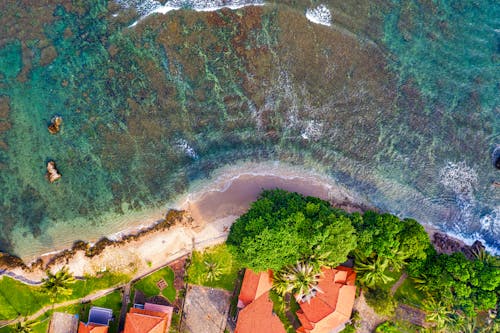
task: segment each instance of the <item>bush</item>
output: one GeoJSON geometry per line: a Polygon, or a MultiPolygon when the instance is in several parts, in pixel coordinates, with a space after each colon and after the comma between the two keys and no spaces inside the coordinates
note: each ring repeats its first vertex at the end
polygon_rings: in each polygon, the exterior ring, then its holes
{"type": "Polygon", "coordinates": [[[399,333],[400,331],[397,326],[397,325],[390,321],[387,321],[383,323],[376,328],[375,333],[399,333]]]}
{"type": "Polygon", "coordinates": [[[389,290],[377,288],[378,289],[369,289],[365,294],[367,304],[373,308],[375,312],[381,315],[390,316],[394,314],[397,304],[391,294],[389,290]]]}

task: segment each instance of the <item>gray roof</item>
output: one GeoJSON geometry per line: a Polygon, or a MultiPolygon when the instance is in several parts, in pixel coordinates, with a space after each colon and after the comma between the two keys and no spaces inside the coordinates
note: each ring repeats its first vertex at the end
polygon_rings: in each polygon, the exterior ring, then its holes
{"type": "Polygon", "coordinates": [[[88,323],[98,324],[103,325],[109,326],[109,322],[112,320],[113,314],[112,310],[110,309],[92,306],[89,312],[89,316],[88,323]]]}

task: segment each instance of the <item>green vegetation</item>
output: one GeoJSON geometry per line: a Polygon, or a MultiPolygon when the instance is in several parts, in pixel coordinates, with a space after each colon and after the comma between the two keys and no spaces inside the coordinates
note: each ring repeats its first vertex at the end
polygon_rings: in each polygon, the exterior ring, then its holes
{"type": "Polygon", "coordinates": [[[287,312],[291,314],[296,318],[294,319],[298,321],[295,314],[299,307],[297,303],[293,300],[292,296],[288,302],[285,297],[279,294],[272,290],[271,290],[269,294],[269,298],[273,303],[273,310],[280,319],[284,326],[287,333],[294,333],[296,332],[287,316],[287,312]]]}
{"type": "MultiPolygon", "coordinates": [[[[31,328],[31,333],[46,333],[47,331],[51,316],[54,311],[78,314],[81,320],[85,322],[88,318],[89,311],[92,306],[97,306],[112,309],[115,318],[120,318],[119,317],[121,306],[122,295],[121,291],[117,290],[107,295],[88,303],[80,303],[48,311],[38,318],[33,321],[29,321],[27,322],[31,328]]],[[[0,333],[8,333],[19,332],[17,329],[18,324],[0,328],[0,333]]],[[[109,333],[118,333],[118,319],[110,323],[109,333]]]]}
{"type": "Polygon", "coordinates": [[[314,296],[318,289],[315,288],[319,282],[320,278],[320,274],[318,274],[312,264],[305,262],[299,262],[295,265],[287,266],[283,270],[276,272],[273,283],[273,289],[280,295],[284,297],[288,294],[294,293],[297,301],[304,299],[309,299],[314,296]]]}
{"type": "Polygon", "coordinates": [[[445,308],[453,312],[457,311],[462,312],[467,316],[472,317],[476,316],[477,312],[496,308],[498,304],[498,298],[500,290],[500,263],[497,258],[489,257],[485,260],[476,259],[474,260],[469,260],[461,253],[455,253],[451,255],[437,254],[430,256],[425,260],[409,268],[409,273],[413,278],[417,288],[434,299],[440,301],[445,308]]]}
{"type": "Polygon", "coordinates": [[[42,280],[42,291],[48,294],[50,299],[53,303],[57,300],[58,296],[69,296],[73,293],[73,289],[71,287],[76,281],[72,274],[68,270],[67,266],[62,268],[62,269],[55,273],[50,272],[52,271],[47,271],[47,277],[42,280]]]}
{"type": "Polygon", "coordinates": [[[403,283],[397,290],[394,296],[397,301],[420,308],[422,307],[422,303],[425,298],[425,293],[417,289],[415,283],[412,278],[407,278],[403,283]]]}
{"type": "Polygon", "coordinates": [[[365,294],[367,304],[375,310],[379,314],[387,316],[391,316],[394,315],[397,304],[389,290],[384,289],[380,288],[374,289],[369,289],[365,294]]]}
{"type": "Polygon", "coordinates": [[[174,287],[174,271],[169,267],[167,266],[141,279],[133,284],[133,289],[131,295],[133,298],[133,290],[137,289],[143,292],[146,297],[150,297],[158,295],[161,295],[167,298],[170,302],[174,302],[176,297],[176,291],[174,287]],[[166,282],[167,286],[161,291],[157,284],[162,278],[166,282]]]}
{"type": "MultiPolygon", "coordinates": [[[[45,306],[49,305],[51,302],[50,296],[46,293],[42,287],[32,287],[13,279],[3,276],[0,280],[0,320],[5,320],[17,318],[19,316],[26,316],[34,313],[45,306]]],[[[130,279],[129,275],[105,272],[98,277],[87,277],[82,280],[76,280],[71,286],[71,295],[67,295],[59,294],[53,302],[57,303],[63,302],[72,299],[78,299],[88,295],[95,291],[105,289],[125,282],[130,279]]]]}
{"type": "Polygon", "coordinates": [[[241,266],[234,255],[229,250],[225,243],[205,250],[203,253],[197,251],[193,252],[191,262],[187,271],[187,280],[189,283],[233,291],[234,287],[241,266]],[[214,268],[218,272],[214,273],[214,268]]]}
{"type": "MultiPolygon", "coordinates": [[[[393,316],[398,301],[420,308],[426,313],[428,322],[434,323],[436,331],[477,325],[470,320],[480,314],[482,327],[495,330],[500,320],[492,312],[488,320],[487,310],[497,309],[500,290],[500,266],[498,257],[492,256],[483,250],[478,250],[473,260],[469,260],[461,252],[450,255],[436,253],[424,228],[414,219],[401,220],[394,215],[371,212],[350,214],[332,208],[326,201],[280,190],[263,192],[247,213],[241,216],[233,225],[227,241],[228,247],[242,265],[256,271],[271,269],[275,272],[273,289],[275,305],[280,304],[276,312],[290,304],[283,300],[298,293],[301,298],[313,297],[320,266],[335,266],[346,260],[348,255],[353,259],[358,276],[357,283],[363,287],[368,304],[381,315],[393,316]],[[409,276],[394,294],[391,289],[404,272],[409,276]]],[[[413,327],[406,328],[407,323],[396,323],[387,322],[379,328],[379,332],[406,331],[415,331],[413,327]]],[[[281,315],[282,322],[286,323],[286,316],[281,315]]]]}
{"type": "Polygon", "coordinates": [[[262,271],[268,269],[278,271],[286,266],[293,265],[300,261],[310,261],[319,265],[335,266],[347,260],[347,256],[355,247],[356,236],[355,231],[347,214],[339,210],[333,209],[328,202],[312,197],[305,197],[299,194],[286,192],[282,190],[263,191],[258,201],[252,204],[250,210],[239,218],[232,226],[227,242],[231,246],[242,265],[256,271],[262,271]]]}

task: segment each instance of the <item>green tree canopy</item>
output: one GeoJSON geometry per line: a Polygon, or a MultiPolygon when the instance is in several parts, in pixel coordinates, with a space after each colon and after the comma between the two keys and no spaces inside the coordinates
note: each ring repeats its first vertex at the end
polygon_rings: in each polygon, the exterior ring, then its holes
{"type": "Polygon", "coordinates": [[[268,269],[279,270],[286,266],[292,265],[299,261],[309,261],[320,260],[322,265],[335,266],[347,260],[347,255],[354,249],[356,241],[355,232],[348,214],[339,210],[332,208],[328,202],[312,197],[305,197],[296,193],[292,193],[281,190],[263,191],[258,200],[252,204],[250,210],[239,218],[231,228],[227,243],[232,246],[241,263],[245,266],[257,271],[262,271],[268,269]]]}

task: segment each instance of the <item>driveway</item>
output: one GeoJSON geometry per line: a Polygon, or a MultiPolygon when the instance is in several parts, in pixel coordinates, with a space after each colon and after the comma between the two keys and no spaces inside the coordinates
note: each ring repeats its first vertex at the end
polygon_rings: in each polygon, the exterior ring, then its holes
{"type": "Polygon", "coordinates": [[[231,295],[228,291],[205,287],[190,285],[186,295],[184,309],[184,316],[182,328],[181,332],[202,333],[223,333],[226,326],[227,314],[229,308],[231,295]]]}

